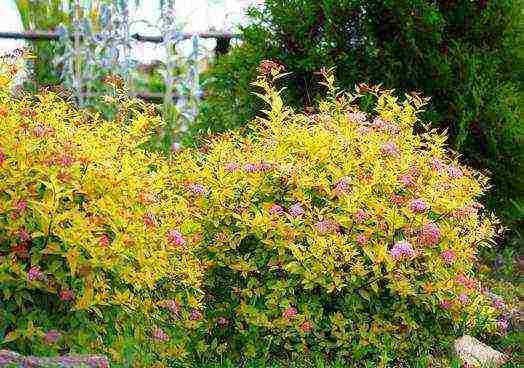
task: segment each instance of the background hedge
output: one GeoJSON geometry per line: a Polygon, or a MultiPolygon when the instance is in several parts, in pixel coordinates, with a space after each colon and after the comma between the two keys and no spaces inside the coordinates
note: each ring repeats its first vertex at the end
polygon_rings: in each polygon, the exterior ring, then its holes
{"type": "Polygon", "coordinates": [[[219,60],[207,75],[207,98],[201,109],[201,118],[194,130],[199,134],[233,129],[245,125],[261,106],[248,85],[256,77],[256,68],[262,59],[277,59],[292,73],[287,80],[287,100],[295,106],[310,105],[319,93],[317,72],[321,66],[336,66],[337,78],[341,86],[348,88],[357,83],[380,83],[399,92],[419,91],[433,99],[423,118],[438,127],[449,130],[451,147],[462,154],[465,162],[491,173],[493,188],[488,202],[513,229],[510,241],[514,247],[522,240],[524,193],[523,147],[524,126],[519,103],[522,99],[522,52],[517,46],[522,39],[518,23],[522,6],[522,0],[439,1],[417,0],[267,0],[264,10],[250,10],[252,25],[243,29],[244,43],[219,60]]]}

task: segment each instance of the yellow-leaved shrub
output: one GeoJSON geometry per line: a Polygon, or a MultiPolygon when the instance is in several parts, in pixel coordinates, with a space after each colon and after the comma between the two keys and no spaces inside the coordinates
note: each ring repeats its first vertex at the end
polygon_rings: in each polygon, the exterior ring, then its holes
{"type": "Polygon", "coordinates": [[[246,137],[236,133],[223,134],[213,139],[198,152],[187,150],[175,157],[176,178],[180,187],[199,188],[194,204],[201,209],[202,248],[210,264],[204,277],[206,316],[213,328],[211,332],[212,352],[228,351],[239,356],[296,358],[314,352],[327,356],[369,360],[385,364],[435,350],[435,342],[466,332],[496,332],[501,326],[499,306],[485,293],[476,277],[476,255],[479,247],[488,245],[495,235],[496,221],[477,201],[488,186],[486,177],[461,164],[445,147],[445,136],[432,131],[414,134],[418,114],[427,100],[413,94],[400,101],[389,91],[361,86],[360,93],[375,101],[372,112],[358,111],[359,96],[337,91],[331,72],[324,72],[329,96],[320,102],[317,110],[304,114],[295,112],[285,106],[273,83],[282,76],[278,64],[265,61],[261,67],[262,75],[254,85],[265,92],[259,96],[269,105],[264,115],[254,121],[253,133],[246,137]]]}
{"type": "Polygon", "coordinates": [[[108,354],[113,362],[131,362],[136,365],[147,365],[147,359],[157,359],[157,353],[184,356],[186,349],[187,333],[167,335],[166,327],[196,325],[189,315],[201,309],[199,287],[202,275],[201,266],[193,254],[199,224],[192,219],[190,203],[171,189],[171,166],[160,154],[145,151],[143,144],[160,123],[152,108],[138,101],[124,101],[115,121],[105,121],[95,115],[79,110],[53,92],[45,90],[38,94],[13,96],[11,85],[16,72],[16,64],[4,63],[0,82],[0,335],[3,341],[0,345],[24,353],[48,355],[60,352],[99,352],[108,354]]]}

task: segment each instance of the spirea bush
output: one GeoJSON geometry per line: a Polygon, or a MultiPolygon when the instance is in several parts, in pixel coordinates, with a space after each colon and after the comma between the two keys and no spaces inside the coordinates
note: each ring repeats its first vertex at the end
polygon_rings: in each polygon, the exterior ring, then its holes
{"type": "MultiPolygon", "coordinates": [[[[258,96],[269,105],[264,118],[258,118],[249,137],[234,133],[217,136],[199,150],[181,150],[169,159],[143,149],[159,122],[148,105],[115,95],[106,102],[116,102],[116,119],[111,122],[73,107],[50,90],[35,95],[13,94],[11,87],[16,65],[4,65],[0,81],[0,346],[25,354],[105,353],[115,366],[185,366],[201,359],[258,357],[263,359],[286,358],[319,354],[325,359],[341,357],[387,364],[436,350],[433,343],[464,333],[503,333],[508,324],[502,313],[504,303],[485,291],[476,277],[476,251],[495,237],[496,220],[484,211],[477,200],[487,186],[487,179],[459,162],[445,147],[445,137],[429,130],[418,136],[418,117],[426,100],[415,95],[399,101],[392,92],[360,85],[357,95],[337,91],[332,74],[323,72],[329,94],[316,109],[300,114],[285,106],[274,84],[282,75],[280,65],[265,60],[255,85],[264,91],[258,96]],[[363,95],[375,104],[374,113],[359,112],[355,102],[363,95]]],[[[118,93],[121,81],[113,76],[106,80],[118,93]]]]}
{"type": "MultiPolygon", "coordinates": [[[[0,72],[0,347],[27,354],[46,355],[75,352],[101,352],[107,354],[112,362],[148,366],[167,357],[184,357],[188,332],[199,322],[191,316],[201,310],[198,288],[202,274],[200,264],[193,255],[198,224],[194,222],[190,203],[171,188],[171,168],[165,158],[141,148],[160,122],[149,107],[139,102],[121,100],[116,121],[106,121],[78,110],[50,90],[34,95],[20,94],[14,98],[11,88],[17,67],[6,59],[0,72]]],[[[116,77],[107,81],[117,89],[120,82],[116,77]]]]}
{"type": "Polygon", "coordinates": [[[174,164],[179,187],[185,186],[195,197],[193,204],[201,210],[202,248],[208,264],[204,279],[206,316],[210,329],[206,338],[213,354],[229,351],[241,356],[274,357],[296,357],[313,353],[386,363],[438,350],[435,343],[465,332],[478,334],[501,332],[500,305],[489,299],[475,275],[476,254],[479,248],[488,245],[496,234],[496,219],[484,211],[478,199],[488,186],[486,177],[461,164],[445,145],[446,137],[431,130],[415,134],[421,123],[417,117],[427,100],[412,94],[401,101],[390,91],[361,86],[357,95],[337,91],[331,72],[323,72],[330,95],[321,101],[317,110],[302,114],[287,108],[272,83],[281,76],[278,64],[266,61],[258,70],[262,75],[254,85],[264,90],[259,96],[269,105],[264,117],[253,122],[253,134],[247,137],[233,132],[219,136],[196,152],[189,150],[178,153],[174,164]],[[374,99],[374,113],[365,113],[356,109],[356,101],[361,94],[374,99]]]}

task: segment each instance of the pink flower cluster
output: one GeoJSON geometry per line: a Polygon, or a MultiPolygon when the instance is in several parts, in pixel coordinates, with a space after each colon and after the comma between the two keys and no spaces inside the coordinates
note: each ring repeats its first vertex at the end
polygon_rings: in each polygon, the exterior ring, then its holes
{"type": "Polygon", "coordinates": [[[268,163],[260,163],[252,164],[254,163],[249,163],[244,165],[244,171],[248,173],[261,172],[266,172],[270,170],[272,166],[268,163]]]}
{"type": "Polygon", "coordinates": [[[28,205],[28,202],[25,200],[20,200],[17,205],[16,208],[17,211],[20,212],[21,212],[27,209],[28,205]]]}
{"type": "Polygon", "coordinates": [[[441,257],[446,263],[451,264],[455,261],[456,257],[456,256],[453,250],[449,249],[441,253],[441,257]]]}
{"type": "Polygon", "coordinates": [[[293,217],[297,218],[303,216],[304,212],[304,210],[301,206],[301,205],[297,203],[293,205],[292,205],[289,210],[289,214],[293,217]]]}
{"type": "Polygon", "coordinates": [[[191,320],[200,320],[204,317],[203,316],[202,312],[197,309],[193,309],[190,313],[189,318],[191,320]]]}
{"type": "Polygon", "coordinates": [[[269,208],[268,210],[269,214],[273,216],[277,216],[283,213],[284,211],[282,207],[280,205],[276,204],[272,204],[269,208]]]}
{"type": "Polygon", "coordinates": [[[509,328],[509,324],[508,320],[504,319],[500,319],[497,321],[497,325],[500,331],[504,334],[506,334],[509,328]]]}
{"type": "Polygon", "coordinates": [[[381,148],[381,151],[386,154],[393,157],[399,157],[400,155],[397,145],[393,142],[391,141],[387,141],[389,142],[384,143],[381,148]]]}
{"type": "Polygon", "coordinates": [[[437,245],[440,240],[441,234],[440,230],[435,224],[431,223],[425,225],[420,229],[418,238],[419,242],[423,245],[437,245]]]}
{"type": "Polygon", "coordinates": [[[340,228],[338,224],[334,222],[327,220],[321,220],[315,223],[315,227],[317,231],[323,234],[331,232],[337,232],[337,234],[340,230],[340,228]]]}
{"type": "Polygon", "coordinates": [[[296,308],[292,307],[288,307],[283,311],[282,316],[283,318],[290,319],[296,317],[298,314],[298,312],[296,308]]]}
{"type": "Polygon", "coordinates": [[[392,123],[388,122],[384,120],[380,117],[376,117],[373,121],[373,126],[378,130],[391,133],[392,134],[396,134],[400,131],[399,130],[398,126],[392,123]]]}
{"type": "Polygon", "coordinates": [[[155,227],[156,225],[156,220],[155,215],[151,213],[148,213],[144,215],[143,220],[144,224],[149,227],[155,227]]]}
{"type": "Polygon", "coordinates": [[[363,246],[368,243],[368,237],[366,235],[362,234],[358,234],[356,237],[356,241],[358,245],[363,246]]]}
{"type": "Polygon", "coordinates": [[[31,238],[31,236],[28,231],[24,228],[23,228],[19,230],[18,234],[20,241],[25,242],[29,241],[31,238]]]}
{"type": "Polygon", "coordinates": [[[180,311],[180,307],[176,301],[174,300],[167,300],[160,305],[165,308],[175,315],[178,316],[178,315],[180,311]]]}
{"type": "Polygon", "coordinates": [[[468,277],[464,275],[459,275],[455,280],[458,284],[470,289],[480,290],[480,285],[479,281],[473,278],[468,277]]]}
{"type": "Polygon", "coordinates": [[[43,339],[45,343],[50,344],[55,343],[59,340],[62,335],[59,331],[55,330],[49,330],[44,334],[43,339]]]}
{"type": "Polygon", "coordinates": [[[180,246],[182,246],[186,244],[186,240],[185,240],[180,232],[174,229],[170,229],[168,233],[168,240],[171,245],[180,246]]]}
{"type": "Polygon", "coordinates": [[[412,176],[408,174],[404,175],[400,175],[398,178],[399,182],[408,187],[412,186],[416,183],[415,182],[412,176]]]}
{"type": "Polygon", "coordinates": [[[417,213],[421,213],[425,212],[428,208],[428,205],[423,199],[419,198],[418,199],[414,199],[410,204],[410,208],[413,212],[417,213]]]}
{"type": "Polygon", "coordinates": [[[224,167],[225,171],[230,172],[234,172],[239,170],[240,168],[240,167],[237,163],[231,162],[224,165],[224,167]]]}
{"type": "Polygon", "coordinates": [[[33,128],[33,133],[37,138],[41,138],[48,134],[52,134],[54,133],[54,129],[51,127],[41,124],[40,124],[33,128]]]}
{"type": "Polygon", "coordinates": [[[440,303],[440,307],[443,309],[450,309],[452,305],[452,304],[449,300],[445,300],[440,303]]]}
{"type": "Polygon", "coordinates": [[[461,170],[455,166],[449,165],[447,168],[448,174],[450,178],[459,178],[463,176],[463,174],[461,170]]]}
{"type": "Polygon", "coordinates": [[[108,245],[109,247],[110,241],[109,237],[105,234],[102,234],[99,238],[99,244],[103,247],[107,247],[108,245]]]}
{"type": "Polygon", "coordinates": [[[43,274],[41,270],[38,266],[32,266],[29,270],[27,276],[28,281],[32,281],[41,279],[43,276],[43,274]]]}
{"type": "Polygon", "coordinates": [[[0,150],[0,165],[3,165],[5,163],[6,159],[6,157],[2,150],[0,150]]]}
{"type": "Polygon", "coordinates": [[[367,118],[366,114],[360,111],[355,111],[357,112],[348,112],[347,115],[348,119],[351,121],[359,123],[363,123],[366,122],[367,118]]]}
{"type": "Polygon", "coordinates": [[[469,296],[465,293],[463,292],[458,295],[458,299],[461,304],[465,305],[469,303],[470,301],[470,300],[469,296]]]}
{"type": "Polygon", "coordinates": [[[169,340],[169,335],[162,330],[161,328],[155,327],[152,332],[152,337],[155,341],[160,342],[165,342],[169,340]]]}
{"type": "Polygon", "coordinates": [[[393,193],[391,196],[391,201],[398,206],[401,206],[405,204],[406,200],[406,199],[404,196],[395,194],[393,193]]]}
{"type": "Polygon", "coordinates": [[[458,209],[453,212],[452,216],[454,219],[461,220],[477,215],[479,210],[483,208],[483,205],[479,203],[475,202],[458,209]]]}
{"type": "Polygon", "coordinates": [[[187,188],[195,194],[199,195],[203,195],[207,194],[207,190],[202,184],[198,183],[191,183],[187,185],[187,188]]]}
{"type": "Polygon", "coordinates": [[[395,260],[398,260],[406,258],[410,258],[416,256],[416,253],[409,242],[408,242],[404,240],[395,243],[392,248],[389,252],[390,256],[395,260]]]}
{"type": "Polygon", "coordinates": [[[65,301],[70,301],[74,298],[74,294],[73,291],[67,290],[62,290],[61,292],[60,290],[59,296],[60,300],[65,301]]]}
{"type": "Polygon", "coordinates": [[[336,184],[334,190],[334,194],[338,196],[339,196],[348,192],[349,190],[349,186],[351,181],[349,177],[342,177],[336,184]]]}
{"type": "Polygon", "coordinates": [[[446,165],[439,159],[435,157],[432,157],[430,160],[430,165],[431,169],[435,171],[440,172],[446,169],[446,165]]]}
{"type": "Polygon", "coordinates": [[[362,209],[358,209],[355,214],[354,217],[355,222],[360,224],[367,220],[369,217],[368,213],[364,210],[362,209]]]}

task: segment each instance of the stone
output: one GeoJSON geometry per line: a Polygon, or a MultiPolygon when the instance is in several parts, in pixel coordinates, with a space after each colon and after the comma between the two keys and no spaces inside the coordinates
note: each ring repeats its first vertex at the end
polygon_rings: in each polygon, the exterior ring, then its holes
{"type": "Polygon", "coordinates": [[[476,367],[499,367],[510,359],[508,356],[492,348],[473,337],[468,335],[465,335],[455,341],[454,348],[456,356],[461,359],[461,361],[469,366],[476,367]]]}

